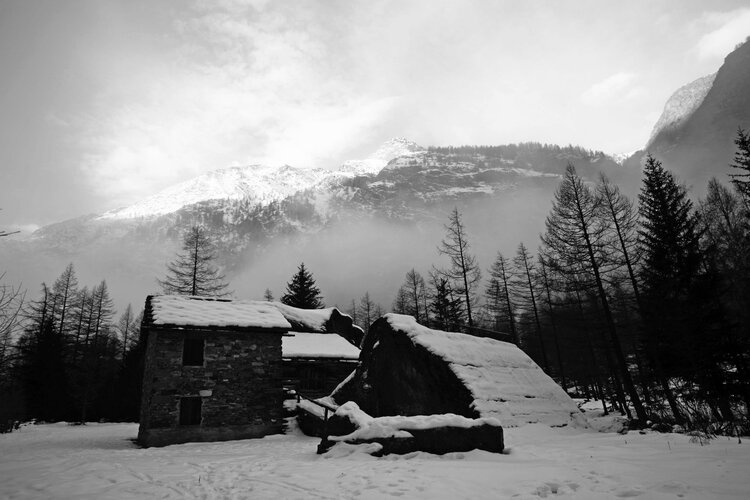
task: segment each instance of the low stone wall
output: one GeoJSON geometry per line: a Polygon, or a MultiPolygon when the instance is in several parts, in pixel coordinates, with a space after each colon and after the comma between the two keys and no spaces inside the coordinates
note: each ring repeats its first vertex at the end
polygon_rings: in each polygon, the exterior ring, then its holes
{"type": "Polygon", "coordinates": [[[271,424],[235,425],[216,427],[192,426],[185,426],[174,428],[159,428],[146,430],[139,437],[140,444],[149,447],[156,447],[191,442],[203,442],[258,438],[271,434],[277,434],[283,431],[281,422],[271,424]]]}

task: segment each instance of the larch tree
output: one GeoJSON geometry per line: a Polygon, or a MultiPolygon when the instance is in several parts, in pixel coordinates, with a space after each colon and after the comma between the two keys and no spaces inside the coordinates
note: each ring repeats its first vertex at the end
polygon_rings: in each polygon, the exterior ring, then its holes
{"type": "MultiPolygon", "coordinates": [[[[399,292],[403,294],[404,305],[403,310],[404,314],[412,315],[419,323],[426,323],[427,319],[427,312],[424,306],[426,299],[426,294],[425,281],[419,272],[412,268],[405,276],[405,280],[399,292]]],[[[400,298],[397,295],[397,300],[400,298]]]]}
{"type": "Polygon", "coordinates": [[[641,305],[641,300],[636,271],[640,256],[638,233],[638,213],[632,201],[620,192],[619,187],[611,183],[607,177],[602,172],[597,185],[597,192],[600,202],[599,206],[604,220],[609,222],[614,237],[609,241],[614,247],[615,252],[620,254],[625,265],[635,300],[639,310],[641,305]]]}
{"type": "Polygon", "coordinates": [[[73,308],[73,304],[78,292],[78,283],[73,264],[69,263],[65,270],[54,283],[52,289],[53,294],[57,297],[56,305],[54,313],[59,335],[67,334],[71,327],[72,322],[70,313],[73,308]]]}
{"type": "Polygon", "coordinates": [[[408,307],[408,303],[407,294],[404,286],[402,285],[398,290],[395,298],[392,305],[392,312],[399,314],[407,314],[408,307]]]}
{"type": "Polygon", "coordinates": [[[194,226],[186,232],[183,239],[182,250],[173,261],[167,264],[167,274],[163,280],[156,280],[166,294],[223,297],[231,293],[227,291],[228,285],[225,281],[225,277],[214,264],[217,257],[214,245],[205,228],[198,226],[194,226]]]}
{"type": "Polygon", "coordinates": [[[606,252],[611,246],[607,240],[609,236],[608,227],[601,218],[601,201],[592,190],[577,174],[573,165],[569,164],[562,180],[556,191],[552,209],[545,222],[546,230],[542,237],[542,241],[552,258],[547,261],[555,267],[556,272],[566,273],[569,269],[582,270],[588,274],[595,287],[596,295],[604,317],[611,347],[615,355],[621,378],[639,420],[645,422],[648,418],[632,379],[611,309],[610,302],[605,286],[605,277],[603,273],[609,263],[609,257],[606,252]]]}
{"type": "Polygon", "coordinates": [[[374,321],[375,317],[375,304],[372,300],[370,296],[369,291],[366,291],[364,295],[361,297],[359,305],[359,315],[360,319],[364,322],[362,327],[366,335],[369,331],[370,325],[374,321]]]}
{"type": "Polygon", "coordinates": [[[291,280],[286,286],[286,291],[281,298],[281,302],[290,306],[305,309],[318,309],[324,307],[323,298],[311,272],[310,273],[302,262],[298,267],[297,272],[293,275],[291,280]]]}
{"type": "Polygon", "coordinates": [[[540,346],[542,365],[545,371],[549,372],[549,365],[543,331],[541,325],[539,314],[538,299],[538,291],[536,290],[537,272],[532,256],[525,245],[521,243],[518,248],[517,253],[513,260],[512,275],[512,284],[514,291],[514,295],[520,299],[520,301],[527,313],[533,315],[535,329],[540,346]]]}
{"type": "Polygon", "coordinates": [[[564,390],[567,390],[567,383],[565,371],[565,367],[562,356],[556,318],[556,313],[554,309],[554,301],[552,295],[551,279],[547,270],[544,257],[540,251],[538,255],[539,271],[538,275],[543,291],[543,297],[546,301],[547,311],[550,321],[553,340],[555,347],[557,362],[561,380],[561,385],[564,390]]]}
{"type": "Polygon", "coordinates": [[[121,345],[121,356],[124,361],[127,352],[133,343],[134,343],[138,340],[134,338],[134,332],[138,331],[139,326],[136,317],[133,312],[131,304],[128,304],[125,310],[120,317],[117,324],[117,331],[119,334],[121,345]]]}
{"type": "Polygon", "coordinates": [[[489,271],[490,279],[485,294],[489,308],[495,319],[495,329],[501,331],[502,325],[506,324],[509,331],[517,345],[518,341],[514,317],[514,308],[512,303],[509,285],[511,276],[510,273],[509,262],[499,251],[489,271]]]}
{"type": "Polygon", "coordinates": [[[3,382],[8,380],[6,371],[10,366],[10,354],[12,347],[13,337],[19,322],[21,312],[23,308],[25,293],[21,291],[19,287],[3,283],[4,273],[0,277],[0,387],[3,382]]]}
{"type": "Polygon", "coordinates": [[[464,304],[468,326],[473,328],[474,324],[472,313],[472,305],[476,303],[476,289],[479,285],[481,280],[481,271],[474,255],[469,252],[469,242],[460,212],[455,206],[449,217],[449,223],[444,226],[447,234],[438,248],[439,254],[448,256],[450,263],[450,268],[446,270],[438,270],[438,272],[448,279],[457,293],[463,296],[464,304]]]}

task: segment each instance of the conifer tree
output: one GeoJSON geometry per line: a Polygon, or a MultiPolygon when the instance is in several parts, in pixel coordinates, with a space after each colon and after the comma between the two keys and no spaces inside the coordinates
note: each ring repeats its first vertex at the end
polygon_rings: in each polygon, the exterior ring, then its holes
{"type": "Polygon", "coordinates": [[[398,290],[396,297],[394,300],[392,307],[393,312],[399,314],[407,314],[408,301],[406,291],[404,286],[402,285],[398,290]]]}
{"type": "Polygon", "coordinates": [[[448,280],[435,271],[430,274],[431,289],[429,308],[432,315],[432,326],[441,330],[454,331],[459,331],[464,320],[463,315],[464,311],[460,298],[455,295],[448,280]]]}
{"type": "Polygon", "coordinates": [[[495,330],[502,331],[502,324],[506,324],[514,342],[518,343],[514,317],[514,308],[511,299],[511,295],[509,287],[510,279],[510,270],[508,261],[499,251],[494,262],[489,272],[491,278],[485,293],[488,305],[495,318],[495,330]]]}
{"type": "Polygon", "coordinates": [[[56,298],[56,307],[54,313],[59,335],[62,335],[70,329],[71,317],[70,312],[72,308],[72,304],[78,292],[78,283],[72,263],[70,263],[62,274],[53,284],[52,291],[56,298]]]}
{"type": "Polygon", "coordinates": [[[602,311],[609,336],[610,346],[615,356],[623,385],[629,396],[639,420],[645,422],[647,417],[639,395],[635,388],[628,366],[610,304],[605,282],[607,266],[612,265],[609,228],[608,224],[602,219],[601,201],[577,174],[573,165],[569,164],[564,177],[556,192],[552,210],[546,220],[546,231],[542,237],[542,241],[552,258],[547,260],[554,271],[564,274],[583,272],[595,287],[597,299],[602,311]]]}
{"type": "Polygon", "coordinates": [[[481,271],[474,255],[469,252],[469,241],[458,209],[454,207],[449,217],[449,223],[444,226],[447,232],[446,237],[438,248],[438,252],[448,256],[450,260],[450,269],[437,271],[450,281],[454,290],[463,297],[466,316],[469,327],[474,326],[472,307],[476,301],[476,289],[479,285],[481,278],[481,271]]]}
{"type": "Polygon", "coordinates": [[[533,316],[536,334],[539,341],[542,361],[542,365],[545,371],[549,372],[549,366],[544,336],[539,316],[538,297],[538,292],[536,289],[537,271],[531,254],[523,243],[520,243],[516,255],[513,260],[513,286],[516,296],[520,298],[528,314],[533,316]]]}
{"type": "Polygon", "coordinates": [[[405,276],[405,280],[399,290],[394,306],[398,305],[401,309],[401,313],[411,315],[420,323],[426,323],[427,319],[427,311],[424,305],[426,301],[426,296],[425,281],[421,274],[412,268],[405,276]]]}
{"type": "Polygon", "coordinates": [[[639,233],[643,256],[641,279],[643,287],[644,344],[655,370],[657,379],[663,390],[676,421],[682,423],[683,417],[669,382],[670,375],[680,376],[692,368],[684,360],[690,341],[686,334],[690,315],[687,305],[687,299],[698,271],[701,259],[699,240],[698,221],[684,187],[679,185],[671,172],[663,168],[662,163],[649,155],[644,168],[644,178],[639,198],[640,204],[641,228],[639,233]]]}
{"type": "Polygon", "coordinates": [[[136,342],[135,333],[138,330],[139,326],[137,319],[133,313],[131,304],[128,304],[124,312],[118,320],[117,329],[120,337],[121,347],[121,359],[125,359],[126,354],[132,344],[136,342]]]}
{"type": "Polygon", "coordinates": [[[157,281],[166,294],[222,297],[231,294],[227,290],[228,285],[225,281],[225,277],[214,265],[216,254],[213,243],[204,228],[200,226],[194,226],[185,233],[182,248],[183,252],[178,254],[175,260],[167,264],[167,273],[165,278],[157,281]]]}
{"type": "Polygon", "coordinates": [[[375,303],[372,301],[368,291],[367,290],[360,300],[359,311],[361,320],[364,321],[363,328],[366,335],[369,331],[369,328],[371,324],[377,316],[375,314],[375,303]]]}
{"type": "Polygon", "coordinates": [[[306,309],[316,309],[324,307],[320,290],[316,285],[312,274],[308,271],[303,262],[298,266],[298,270],[293,276],[291,280],[286,286],[286,293],[281,297],[281,302],[294,307],[306,309]]]}
{"type": "Polygon", "coordinates": [[[750,208],[750,133],[745,132],[741,127],[738,127],[737,137],[734,142],[738,146],[734,157],[734,161],[730,166],[741,171],[741,173],[731,174],[732,182],[737,190],[742,196],[746,206],[750,208]]]}

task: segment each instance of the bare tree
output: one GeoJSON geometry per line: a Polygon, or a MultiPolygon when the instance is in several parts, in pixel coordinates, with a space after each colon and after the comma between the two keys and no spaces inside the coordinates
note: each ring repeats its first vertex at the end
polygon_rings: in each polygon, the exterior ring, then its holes
{"type": "Polygon", "coordinates": [[[124,360],[128,349],[134,341],[133,334],[137,331],[138,327],[137,319],[133,313],[131,304],[128,304],[124,312],[120,317],[117,326],[117,330],[120,337],[122,352],[122,359],[124,360]]]}
{"type": "Polygon", "coordinates": [[[65,270],[53,284],[52,291],[57,299],[54,314],[58,329],[60,335],[67,334],[71,321],[69,313],[72,308],[73,303],[78,291],[78,283],[73,264],[69,263],[65,270]]]}
{"type": "Polygon", "coordinates": [[[22,292],[19,287],[3,283],[5,272],[0,277],[0,377],[5,377],[5,371],[8,367],[9,356],[9,352],[12,346],[14,333],[19,323],[20,315],[23,305],[26,291],[22,292]]]}
{"type": "Polygon", "coordinates": [[[539,341],[543,367],[545,371],[549,372],[549,366],[543,332],[539,316],[537,291],[535,286],[537,270],[533,262],[533,257],[523,243],[518,246],[517,254],[513,260],[513,287],[516,296],[520,298],[527,312],[533,315],[536,333],[539,341]]]}
{"type": "Polygon", "coordinates": [[[424,324],[427,320],[427,312],[424,306],[426,297],[425,279],[413,268],[405,275],[405,280],[398,292],[395,305],[399,304],[403,305],[401,313],[414,316],[417,321],[424,324]]]}
{"type": "Polygon", "coordinates": [[[167,276],[162,280],[157,280],[164,292],[169,294],[203,296],[214,296],[221,297],[229,295],[225,278],[214,265],[216,257],[214,246],[205,229],[200,226],[193,226],[184,236],[182,248],[183,252],[178,255],[175,260],[167,265],[167,276]]]}
{"type": "Polygon", "coordinates": [[[367,290],[360,300],[359,311],[361,320],[364,321],[363,328],[366,335],[369,331],[369,327],[374,319],[375,303],[371,299],[368,291],[367,290]]]}
{"type": "Polygon", "coordinates": [[[611,247],[606,240],[609,235],[608,226],[601,216],[601,201],[576,173],[575,168],[569,164],[564,177],[556,192],[552,210],[546,220],[546,231],[542,237],[543,244],[550,250],[552,258],[548,260],[560,272],[566,272],[565,266],[571,269],[580,269],[589,275],[596,288],[596,292],[598,297],[622,380],[638,417],[643,422],[647,421],[646,413],[631,377],[612,313],[602,271],[608,263],[607,249],[611,247]]]}
{"type": "Polygon", "coordinates": [[[510,277],[510,273],[509,264],[506,258],[498,251],[495,261],[489,272],[491,277],[486,292],[487,301],[491,311],[495,317],[495,329],[500,330],[500,322],[502,317],[505,317],[510,332],[515,343],[518,344],[518,341],[514,317],[514,308],[511,299],[511,295],[509,287],[510,277]]]}
{"type": "Polygon", "coordinates": [[[469,328],[474,326],[472,315],[472,305],[476,300],[476,290],[481,280],[481,271],[474,256],[469,251],[469,243],[459,210],[455,207],[449,217],[449,223],[444,226],[447,232],[446,237],[438,248],[439,254],[448,255],[450,262],[450,268],[446,270],[436,270],[451,282],[455,291],[463,296],[469,328]]]}

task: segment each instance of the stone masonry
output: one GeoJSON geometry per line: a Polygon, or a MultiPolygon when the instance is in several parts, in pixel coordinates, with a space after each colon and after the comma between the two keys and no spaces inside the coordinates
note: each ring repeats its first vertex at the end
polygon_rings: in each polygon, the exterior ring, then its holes
{"type": "Polygon", "coordinates": [[[283,419],[282,410],[282,389],[281,336],[278,332],[247,329],[240,331],[193,328],[156,328],[152,326],[149,331],[144,378],[141,423],[138,440],[144,446],[158,446],[190,441],[208,441],[251,438],[281,431],[283,419]],[[200,425],[180,425],[180,400],[184,397],[201,397],[200,425]],[[202,366],[183,366],[183,346],[186,338],[204,339],[204,357],[202,366]]]}

